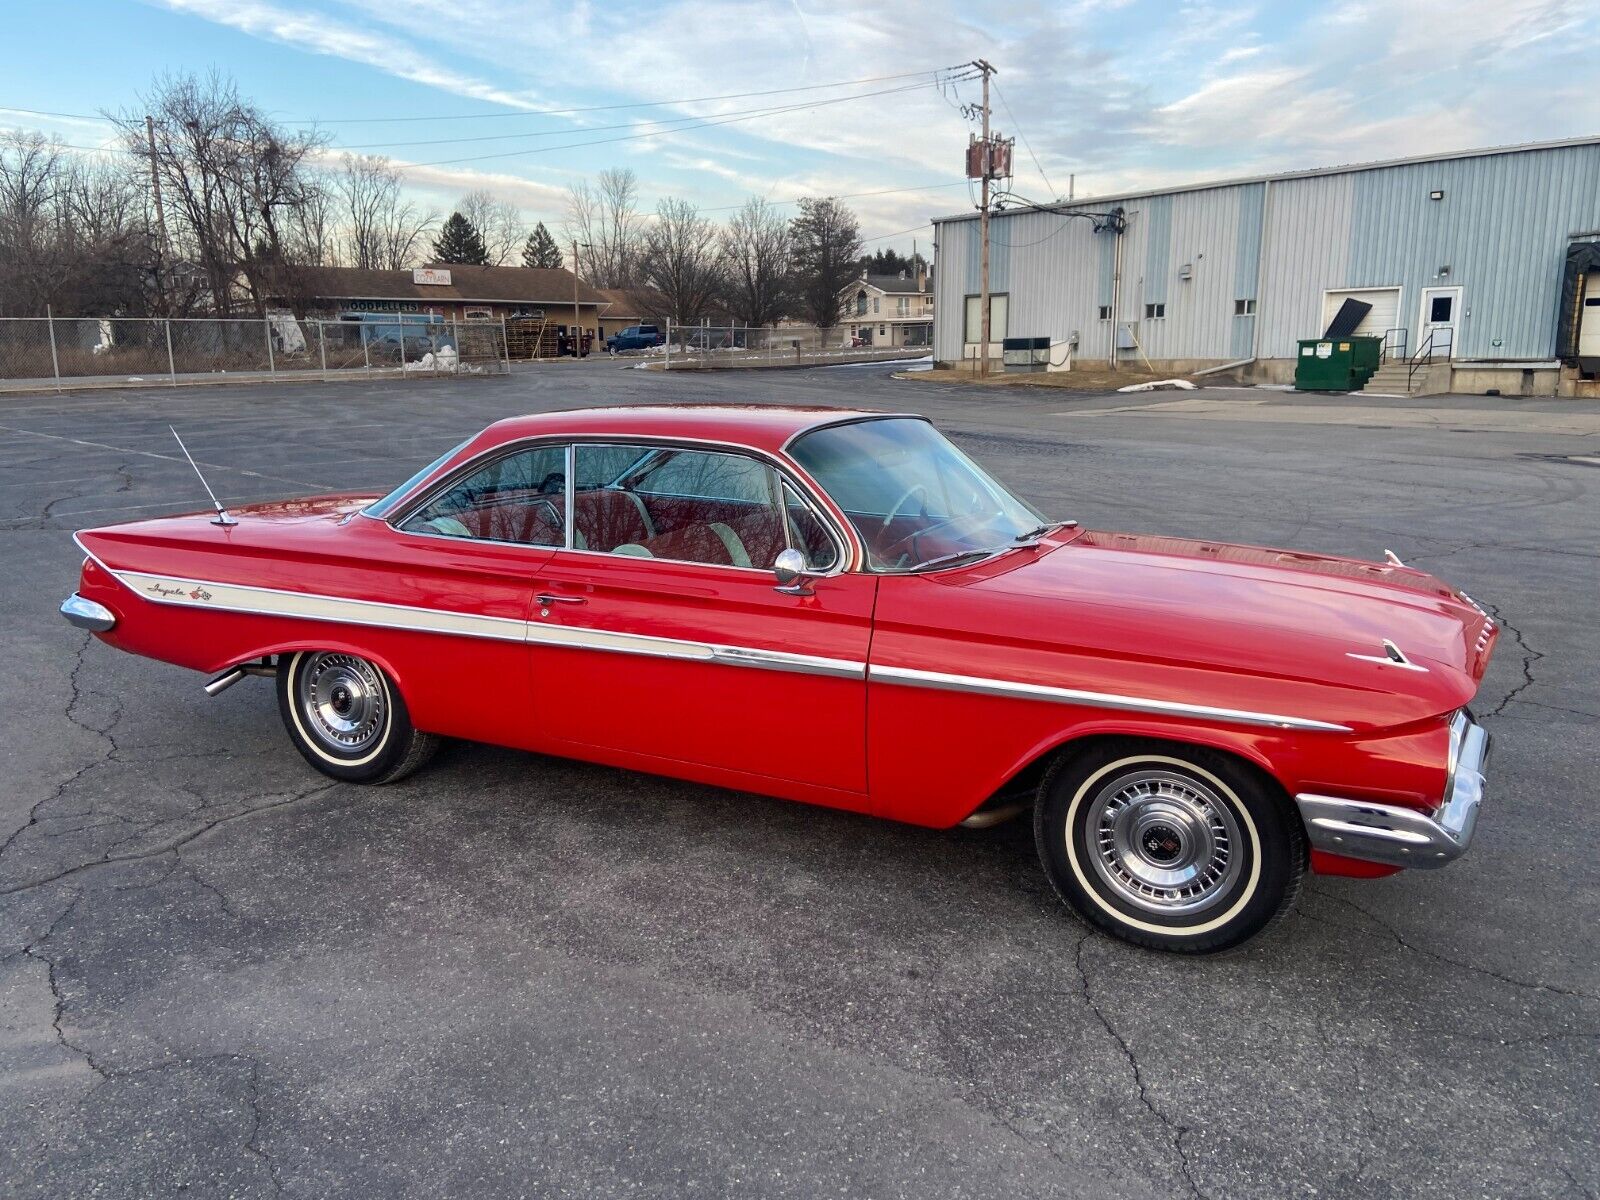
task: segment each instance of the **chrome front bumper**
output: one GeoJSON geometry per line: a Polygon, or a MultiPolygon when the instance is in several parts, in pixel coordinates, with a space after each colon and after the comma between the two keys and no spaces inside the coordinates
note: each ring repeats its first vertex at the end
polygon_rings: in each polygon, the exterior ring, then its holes
{"type": "Polygon", "coordinates": [[[1297,794],[1295,799],[1313,848],[1338,855],[1400,867],[1431,868],[1443,866],[1461,856],[1470,844],[1485,788],[1490,737],[1464,708],[1452,722],[1445,800],[1431,815],[1407,808],[1315,794],[1297,794]]]}
{"type": "Polygon", "coordinates": [[[106,632],[116,625],[116,616],[104,606],[74,593],[61,604],[59,612],[68,622],[76,627],[96,632],[106,632]]]}

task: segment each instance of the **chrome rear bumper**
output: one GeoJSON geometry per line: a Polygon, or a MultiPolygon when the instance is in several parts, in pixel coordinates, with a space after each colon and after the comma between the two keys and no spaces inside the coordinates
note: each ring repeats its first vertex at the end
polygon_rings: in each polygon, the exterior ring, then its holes
{"type": "Polygon", "coordinates": [[[1486,785],[1485,775],[1490,745],[1489,733],[1463,709],[1452,723],[1445,801],[1431,815],[1408,808],[1308,793],[1295,796],[1312,848],[1334,854],[1395,866],[1418,868],[1441,867],[1461,856],[1469,846],[1486,785]]]}
{"type": "Polygon", "coordinates": [[[69,623],[79,628],[97,632],[109,631],[116,625],[116,617],[109,609],[98,603],[84,598],[74,592],[61,604],[59,612],[69,623]]]}

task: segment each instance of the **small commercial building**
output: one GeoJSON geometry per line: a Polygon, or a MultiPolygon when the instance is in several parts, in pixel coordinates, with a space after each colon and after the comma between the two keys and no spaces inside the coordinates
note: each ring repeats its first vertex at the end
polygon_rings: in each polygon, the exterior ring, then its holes
{"type": "MultiPolygon", "coordinates": [[[[1384,359],[1416,365],[1407,382],[1415,390],[1600,395],[1600,138],[1584,138],[1120,194],[997,212],[990,221],[991,360],[1001,360],[1005,337],[1048,338],[1053,361],[1150,366],[1173,375],[1224,366],[1247,381],[1285,383],[1293,378],[1300,340],[1318,338],[1347,300],[1362,314],[1357,333],[1382,338],[1384,359]]],[[[979,278],[981,246],[976,212],[936,219],[935,358],[947,364],[980,356],[979,278]]]]}
{"type": "Polygon", "coordinates": [[[564,337],[574,324],[594,339],[614,301],[563,269],[437,264],[408,270],[374,270],[338,267],[299,268],[286,276],[285,289],[292,287],[299,295],[273,297],[278,304],[304,309],[308,316],[356,321],[439,319],[446,321],[540,321],[564,337]]]}
{"type": "Polygon", "coordinates": [[[925,272],[915,272],[902,271],[896,275],[864,274],[841,291],[841,309],[847,334],[852,341],[866,346],[902,346],[925,347],[932,343],[934,299],[925,272]]]}

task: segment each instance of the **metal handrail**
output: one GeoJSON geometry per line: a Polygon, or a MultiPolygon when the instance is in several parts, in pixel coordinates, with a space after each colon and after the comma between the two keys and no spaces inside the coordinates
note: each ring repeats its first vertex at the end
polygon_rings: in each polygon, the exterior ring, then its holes
{"type": "Polygon", "coordinates": [[[1409,330],[1404,327],[1392,327],[1384,330],[1382,344],[1380,350],[1380,365],[1394,357],[1404,362],[1408,345],[1409,330]]]}
{"type": "Polygon", "coordinates": [[[1440,352],[1447,361],[1452,355],[1454,330],[1450,327],[1430,329],[1424,344],[1408,362],[1407,393],[1411,391],[1415,374],[1421,367],[1431,365],[1435,354],[1434,341],[1439,335],[1445,334],[1440,352]]]}

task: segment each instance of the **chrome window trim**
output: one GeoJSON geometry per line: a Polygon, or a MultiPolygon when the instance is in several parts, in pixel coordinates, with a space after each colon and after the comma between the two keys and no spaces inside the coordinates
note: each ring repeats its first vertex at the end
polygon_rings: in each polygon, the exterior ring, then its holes
{"type": "Polygon", "coordinates": [[[1057,687],[997,679],[874,664],[869,667],[869,679],[898,685],[1007,697],[1172,716],[1204,718],[1284,729],[1344,733],[1353,732],[1349,726],[1307,718],[1057,687]]]}
{"type": "MultiPolygon", "coordinates": [[[[786,457],[752,446],[718,440],[686,437],[572,432],[534,435],[489,447],[424,484],[394,510],[389,518],[378,518],[398,534],[410,536],[442,536],[415,533],[398,527],[431,499],[481,463],[494,457],[549,443],[559,443],[567,446],[569,463],[575,463],[575,447],[580,444],[609,445],[680,446],[690,449],[707,449],[753,457],[774,467],[780,475],[796,485],[796,492],[811,505],[840,552],[837,568],[815,576],[823,579],[850,572],[856,563],[865,563],[865,553],[847,520],[835,513],[825,493],[803,469],[786,457]]],[[[561,547],[540,546],[528,548],[599,554],[608,558],[618,557],[607,552],[581,550],[572,545],[572,491],[575,487],[574,471],[568,470],[568,543],[561,547]]],[[[633,562],[664,561],[706,567],[720,566],[687,560],[665,559],[629,559],[633,562]]],[[[732,567],[736,570],[754,570],[770,574],[770,569],[732,567]]],[[[525,543],[496,542],[500,545],[521,546],[525,543]]],[[[485,540],[453,538],[456,542],[485,540]]]]}

